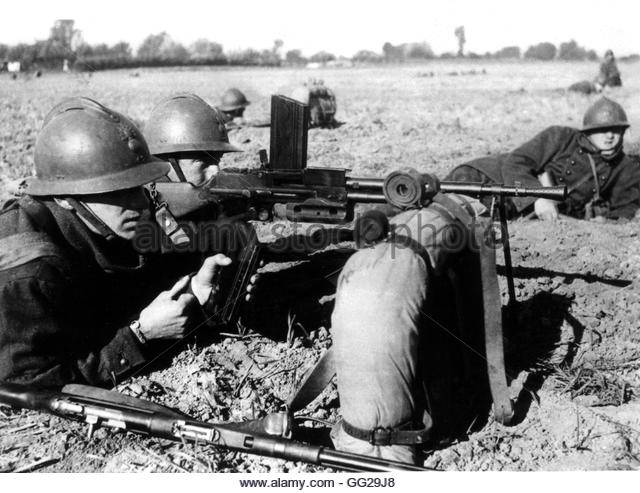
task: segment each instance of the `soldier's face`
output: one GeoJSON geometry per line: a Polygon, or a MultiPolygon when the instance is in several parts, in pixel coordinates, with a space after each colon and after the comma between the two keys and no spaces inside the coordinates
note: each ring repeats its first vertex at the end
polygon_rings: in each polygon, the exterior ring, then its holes
{"type": "MultiPolygon", "coordinates": [[[[191,156],[187,155],[177,159],[177,161],[187,181],[195,186],[201,185],[218,173],[219,169],[219,164],[222,153],[212,152],[207,154],[201,153],[191,156]]],[[[172,168],[168,175],[172,181],[180,181],[172,168]]]]}
{"type": "Polygon", "coordinates": [[[624,129],[618,128],[609,128],[601,131],[590,133],[588,137],[592,144],[600,150],[602,154],[606,155],[615,152],[623,137],[624,129]]]}
{"type": "MultiPolygon", "coordinates": [[[[100,219],[118,236],[124,239],[129,240],[133,239],[135,235],[136,226],[149,207],[149,202],[142,186],[134,188],[101,194],[82,196],[82,202],[100,219]]],[[[87,223],[90,229],[97,233],[92,226],[87,223]]]]}

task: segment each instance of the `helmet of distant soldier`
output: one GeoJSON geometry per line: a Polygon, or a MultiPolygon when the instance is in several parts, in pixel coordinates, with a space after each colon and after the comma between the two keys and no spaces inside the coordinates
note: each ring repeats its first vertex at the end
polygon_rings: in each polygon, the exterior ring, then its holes
{"type": "Polygon", "coordinates": [[[157,155],[199,151],[208,152],[240,152],[242,150],[230,144],[222,115],[202,99],[194,94],[187,93],[174,95],[163,100],[153,110],[144,128],[144,133],[152,154],[157,155]]]}
{"type": "Polygon", "coordinates": [[[626,113],[620,104],[605,97],[598,100],[586,110],[583,120],[582,131],[591,131],[600,129],[615,128],[628,128],[630,125],[626,113]]]}
{"type": "Polygon", "coordinates": [[[36,140],[34,157],[35,175],[27,180],[26,193],[34,196],[81,195],[104,193],[136,187],[153,181],[167,174],[169,167],[168,163],[152,158],[142,133],[128,118],[89,98],[75,97],[60,102],[46,115],[44,124],[36,140]]]}
{"type": "Polygon", "coordinates": [[[235,88],[230,88],[223,94],[219,106],[218,104],[218,109],[222,111],[229,112],[244,108],[250,104],[245,95],[239,89],[235,88]]]}

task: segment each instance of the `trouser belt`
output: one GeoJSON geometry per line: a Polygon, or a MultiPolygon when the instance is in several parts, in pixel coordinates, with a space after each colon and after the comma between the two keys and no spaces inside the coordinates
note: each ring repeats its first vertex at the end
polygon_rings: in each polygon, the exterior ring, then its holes
{"type": "Polygon", "coordinates": [[[349,435],[357,439],[363,440],[373,445],[381,446],[396,445],[417,445],[422,444],[428,439],[429,433],[429,427],[422,424],[416,424],[412,422],[398,427],[378,427],[371,429],[364,429],[356,427],[343,420],[342,425],[343,430],[349,435]],[[422,428],[417,429],[418,426],[422,428]]]}

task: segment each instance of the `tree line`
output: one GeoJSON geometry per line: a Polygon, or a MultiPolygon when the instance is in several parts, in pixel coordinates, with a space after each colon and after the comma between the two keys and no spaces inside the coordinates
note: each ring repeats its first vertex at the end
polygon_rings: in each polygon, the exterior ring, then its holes
{"type": "MultiPolygon", "coordinates": [[[[263,66],[302,65],[313,63],[325,64],[339,60],[335,55],[326,51],[320,51],[306,58],[298,48],[282,54],[282,40],[275,40],[271,48],[260,50],[249,48],[243,50],[226,52],[222,44],[206,39],[199,39],[187,47],[176,41],[166,32],[148,35],[134,53],[129,43],[123,41],[112,45],[102,44],[89,45],[84,40],[72,19],[55,20],[48,38],[31,44],[23,43],[11,46],[0,43],[0,63],[19,61],[23,70],[52,69],[67,68],[82,71],[137,67],[203,65],[240,65],[263,66]]],[[[464,27],[460,25],[454,33],[458,41],[458,53],[449,52],[436,55],[427,42],[394,45],[388,42],[383,44],[381,52],[361,49],[348,60],[358,63],[378,63],[420,60],[460,58],[481,59],[583,60],[598,60],[598,55],[594,50],[583,48],[574,39],[556,46],[552,43],[545,42],[530,46],[523,54],[518,46],[507,46],[497,51],[480,54],[463,52],[465,40],[464,27]]],[[[639,55],[632,55],[630,59],[639,59],[639,55]]]]}

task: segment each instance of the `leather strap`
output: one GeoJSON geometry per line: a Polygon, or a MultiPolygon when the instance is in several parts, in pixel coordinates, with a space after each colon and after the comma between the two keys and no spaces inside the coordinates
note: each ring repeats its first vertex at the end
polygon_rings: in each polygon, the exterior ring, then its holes
{"type": "Polygon", "coordinates": [[[287,405],[291,412],[295,412],[305,407],[317,397],[326,387],[336,374],[335,361],[334,355],[335,351],[331,346],[321,357],[316,364],[305,376],[302,381],[289,398],[287,402],[287,405]]]}
{"type": "Polygon", "coordinates": [[[174,171],[180,182],[187,182],[187,180],[182,169],[179,164],[176,158],[169,158],[168,160],[174,171]]]}
{"type": "Polygon", "coordinates": [[[597,170],[595,162],[593,158],[590,154],[587,154],[589,161],[591,169],[594,182],[594,187],[596,191],[595,194],[595,200],[599,200],[601,198],[600,195],[600,186],[598,181],[597,170]]]}
{"type": "Polygon", "coordinates": [[[486,361],[489,381],[494,407],[495,420],[503,424],[507,424],[513,419],[514,413],[507,380],[504,352],[502,317],[502,304],[496,269],[496,254],[492,245],[487,245],[484,235],[487,230],[493,232],[491,220],[483,217],[474,218],[459,204],[449,197],[443,194],[439,194],[434,197],[434,201],[446,206],[457,219],[470,229],[470,233],[474,235],[474,243],[479,250],[484,320],[483,318],[486,361]],[[471,227],[474,219],[478,222],[480,227],[471,227]]]}
{"type": "Polygon", "coordinates": [[[487,227],[492,231],[490,220],[481,220],[484,227],[473,229],[476,244],[479,248],[484,317],[485,349],[489,382],[494,406],[495,419],[502,424],[507,424],[513,419],[514,413],[513,407],[506,378],[506,369],[504,357],[504,348],[502,318],[502,305],[496,269],[496,257],[495,250],[492,245],[487,245],[484,236],[487,227]]]}
{"type": "Polygon", "coordinates": [[[96,215],[83,203],[72,197],[65,197],[64,200],[66,200],[73,208],[76,214],[81,217],[92,226],[96,229],[98,233],[106,239],[112,239],[115,235],[114,231],[96,215]]]}
{"type": "Polygon", "coordinates": [[[378,427],[371,429],[364,429],[353,426],[344,419],[341,423],[343,430],[349,435],[357,439],[363,440],[373,445],[379,446],[400,445],[419,445],[425,443],[429,436],[430,427],[423,424],[416,424],[412,422],[398,427],[378,427]],[[414,428],[419,425],[421,428],[414,428]]]}

